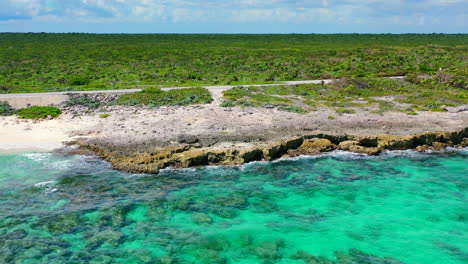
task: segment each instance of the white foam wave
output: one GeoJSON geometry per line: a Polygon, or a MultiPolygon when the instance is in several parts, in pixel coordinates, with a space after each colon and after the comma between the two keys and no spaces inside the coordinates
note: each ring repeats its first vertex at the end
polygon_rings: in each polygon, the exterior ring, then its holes
{"type": "Polygon", "coordinates": [[[50,153],[26,153],[21,155],[31,160],[39,162],[45,161],[50,159],[52,154],[50,153]]]}
{"type": "MultiPolygon", "coordinates": [[[[160,173],[175,171],[175,170],[180,171],[194,172],[198,169],[196,168],[192,168],[194,167],[188,168],[177,168],[171,167],[167,167],[162,169],[161,168],[160,173]]],[[[214,167],[220,167],[218,166],[211,166],[214,167]]]]}
{"type": "Polygon", "coordinates": [[[46,182],[41,182],[34,184],[34,187],[44,187],[49,185],[54,184],[57,182],[55,181],[44,181],[46,182]]]}
{"type": "Polygon", "coordinates": [[[90,168],[91,165],[95,170],[106,170],[111,169],[111,165],[107,162],[100,159],[96,156],[75,155],[69,156],[58,153],[44,153],[38,152],[36,153],[26,153],[20,154],[24,157],[32,161],[39,163],[43,167],[56,171],[64,171],[76,168],[90,168]]]}
{"type": "Polygon", "coordinates": [[[56,181],[44,181],[46,182],[41,182],[34,184],[34,187],[41,188],[46,194],[56,192],[58,190],[55,185],[56,181]]]}
{"type": "Polygon", "coordinates": [[[468,154],[468,148],[456,148],[451,147],[441,150],[428,150],[424,152],[420,152],[413,150],[397,150],[387,151],[383,153],[382,152],[382,156],[391,156],[389,157],[398,156],[415,157],[422,156],[426,156],[431,154],[444,153],[455,153],[468,154]]]}
{"type": "Polygon", "coordinates": [[[434,151],[420,152],[413,150],[402,150],[386,151],[376,156],[340,150],[335,150],[330,152],[326,152],[315,155],[302,155],[295,157],[287,157],[278,159],[271,161],[256,161],[241,165],[240,166],[240,170],[246,169],[251,166],[268,163],[278,163],[284,161],[292,161],[316,159],[327,157],[334,157],[348,159],[377,159],[381,158],[401,156],[408,157],[418,157],[427,156],[428,154],[447,153],[453,152],[465,154],[468,154],[468,148],[449,148],[439,151],[434,151]]]}
{"type": "Polygon", "coordinates": [[[356,153],[340,150],[333,150],[335,151],[328,152],[324,152],[319,154],[313,155],[302,155],[295,157],[288,157],[282,158],[272,161],[272,163],[274,163],[281,162],[286,160],[289,161],[293,161],[306,159],[310,160],[311,159],[317,159],[325,157],[334,157],[349,158],[354,159],[369,158],[374,157],[364,154],[356,153]]]}

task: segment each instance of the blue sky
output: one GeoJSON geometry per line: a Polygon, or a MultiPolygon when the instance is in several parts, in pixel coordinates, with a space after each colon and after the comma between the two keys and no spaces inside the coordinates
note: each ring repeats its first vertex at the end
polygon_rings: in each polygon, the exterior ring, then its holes
{"type": "Polygon", "coordinates": [[[468,0],[0,0],[0,32],[81,32],[104,33],[434,33],[468,33],[468,0]]]}

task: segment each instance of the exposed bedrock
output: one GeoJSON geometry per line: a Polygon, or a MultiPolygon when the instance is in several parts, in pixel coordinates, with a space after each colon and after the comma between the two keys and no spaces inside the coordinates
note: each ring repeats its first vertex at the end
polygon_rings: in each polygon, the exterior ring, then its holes
{"type": "Polygon", "coordinates": [[[170,144],[162,144],[158,142],[146,142],[135,144],[118,144],[97,139],[82,139],[69,143],[79,145],[82,151],[90,151],[111,162],[115,169],[135,173],[157,173],[162,169],[168,167],[183,168],[208,165],[238,165],[254,161],[264,160],[268,161],[284,157],[292,157],[302,155],[313,155],[334,150],[342,150],[371,155],[376,155],[387,150],[399,150],[414,149],[418,151],[435,150],[441,150],[447,147],[466,147],[468,143],[468,128],[459,131],[451,132],[431,132],[408,136],[384,135],[343,135],[321,134],[309,134],[301,136],[287,137],[281,140],[260,140],[249,137],[244,139],[239,137],[234,140],[223,137],[218,138],[211,136],[209,138],[201,136],[181,136],[178,141],[170,144]]]}

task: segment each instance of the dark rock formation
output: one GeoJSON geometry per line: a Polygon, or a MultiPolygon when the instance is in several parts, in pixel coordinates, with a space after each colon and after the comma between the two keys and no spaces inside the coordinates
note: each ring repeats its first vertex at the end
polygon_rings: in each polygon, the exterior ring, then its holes
{"type": "Polygon", "coordinates": [[[115,169],[136,173],[158,173],[160,169],[170,167],[183,168],[208,165],[238,165],[254,161],[265,160],[269,161],[283,157],[289,157],[301,155],[313,155],[338,149],[362,154],[375,155],[387,150],[399,150],[414,149],[418,151],[435,150],[441,150],[447,147],[467,147],[468,128],[455,132],[432,132],[409,136],[381,135],[335,135],[315,134],[289,138],[278,141],[223,141],[213,144],[206,145],[200,144],[203,140],[192,139],[167,145],[161,144],[135,144],[129,143],[125,145],[118,145],[106,142],[83,140],[69,143],[79,145],[83,151],[91,151],[112,163],[115,169]]]}

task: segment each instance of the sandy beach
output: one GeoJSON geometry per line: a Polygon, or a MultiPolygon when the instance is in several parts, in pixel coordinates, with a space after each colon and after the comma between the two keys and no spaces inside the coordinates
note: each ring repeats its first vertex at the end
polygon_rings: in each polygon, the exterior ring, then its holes
{"type": "Polygon", "coordinates": [[[65,142],[73,140],[75,131],[80,130],[90,131],[90,129],[98,120],[92,117],[84,118],[77,122],[68,115],[64,115],[59,118],[51,120],[34,120],[20,119],[15,116],[5,117],[0,117],[0,139],[0,153],[38,152],[49,152],[63,147],[65,142]]]}

